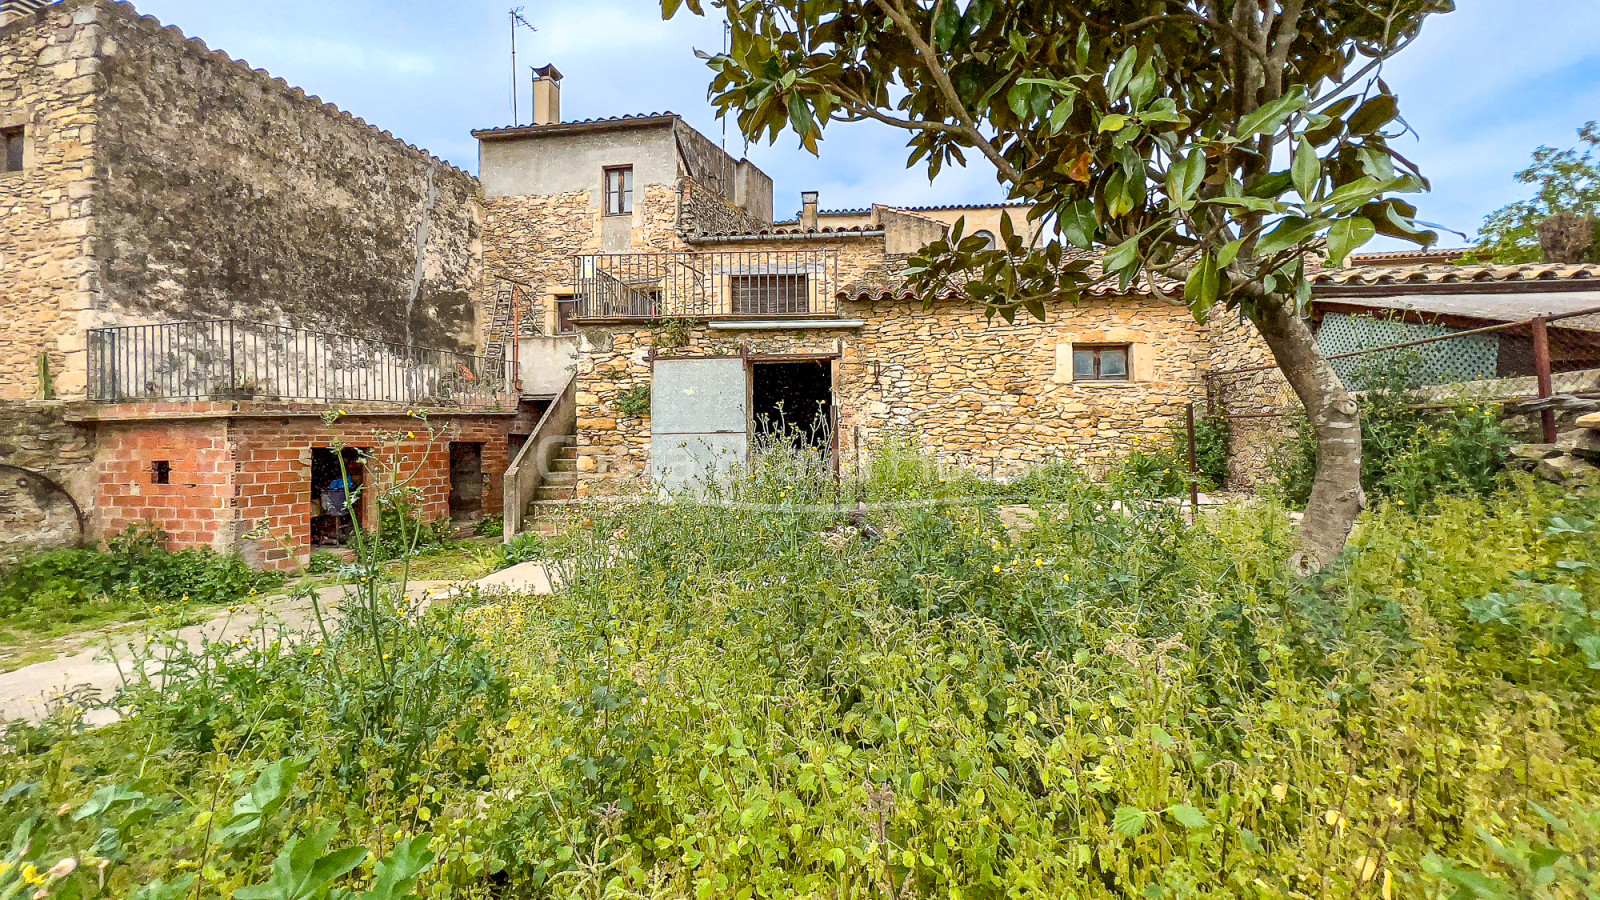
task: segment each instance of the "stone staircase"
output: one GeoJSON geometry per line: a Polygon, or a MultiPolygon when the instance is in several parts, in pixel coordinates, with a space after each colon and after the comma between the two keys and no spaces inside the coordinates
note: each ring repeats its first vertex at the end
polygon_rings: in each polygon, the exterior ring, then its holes
{"type": "Polygon", "coordinates": [[[578,457],[575,447],[562,447],[551,465],[552,470],[541,482],[528,506],[526,515],[529,527],[533,530],[547,532],[554,529],[558,518],[570,508],[569,501],[575,499],[578,477],[578,457]]]}

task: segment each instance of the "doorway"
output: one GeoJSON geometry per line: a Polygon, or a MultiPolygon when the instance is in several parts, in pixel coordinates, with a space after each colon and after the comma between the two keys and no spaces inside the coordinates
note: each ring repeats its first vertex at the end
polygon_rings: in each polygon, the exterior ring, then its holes
{"type": "Polygon", "coordinates": [[[834,442],[833,379],[831,360],[756,362],[752,368],[752,419],[755,434],[763,445],[787,445],[799,449],[828,450],[834,442]]]}
{"type": "Polygon", "coordinates": [[[459,523],[473,522],[481,518],[483,510],[484,484],[483,473],[483,442],[451,442],[450,447],[450,488],[449,507],[452,520],[459,523]]]}
{"type": "Polygon", "coordinates": [[[340,454],[330,448],[313,448],[311,458],[310,498],[312,512],[311,523],[311,542],[314,547],[341,547],[347,544],[361,516],[365,472],[363,462],[365,452],[357,448],[342,449],[343,465],[341,469],[340,454]]]}

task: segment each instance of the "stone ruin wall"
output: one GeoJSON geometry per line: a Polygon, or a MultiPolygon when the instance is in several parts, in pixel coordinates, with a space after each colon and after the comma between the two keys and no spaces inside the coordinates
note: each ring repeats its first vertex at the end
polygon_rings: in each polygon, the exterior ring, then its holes
{"type": "Polygon", "coordinates": [[[233,318],[324,330],[395,343],[471,352],[476,349],[474,319],[483,211],[475,178],[270,75],[110,0],[67,0],[67,6],[96,16],[102,27],[102,120],[96,158],[109,174],[95,197],[100,307],[109,322],[233,318]]]}
{"type": "Polygon", "coordinates": [[[72,421],[77,405],[58,402],[21,402],[0,400],[0,562],[12,557],[24,547],[76,547],[89,525],[86,516],[92,509],[96,493],[93,432],[72,421]]]}
{"type": "Polygon", "coordinates": [[[50,393],[44,381],[53,381],[53,393],[63,396],[81,395],[84,385],[82,324],[89,317],[94,298],[90,196],[97,176],[96,149],[100,139],[99,75],[103,61],[97,56],[103,33],[95,8],[77,3],[51,7],[0,28],[0,127],[23,126],[27,143],[24,172],[0,174],[0,292],[5,312],[0,318],[0,399],[39,399],[50,393]],[[41,380],[40,354],[47,360],[48,376],[41,380]]]}

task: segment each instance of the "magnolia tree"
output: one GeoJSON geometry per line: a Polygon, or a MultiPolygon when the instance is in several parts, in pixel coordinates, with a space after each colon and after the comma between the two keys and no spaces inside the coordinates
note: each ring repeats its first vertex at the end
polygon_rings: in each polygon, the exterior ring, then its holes
{"type": "MultiPolygon", "coordinates": [[[[1380,77],[1382,63],[1414,41],[1426,16],[1454,9],[1449,0],[712,0],[730,22],[729,52],[708,58],[715,104],[750,139],[774,140],[787,129],[812,153],[830,122],[873,121],[909,132],[910,161],[931,174],[981,155],[1013,197],[1030,203],[1043,240],[1032,242],[1006,228],[998,247],[962,233],[960,225],[913,257],[905,273],[927,302],[955,285],[1009,321],[1021,311],[1043,318],[1047,301],[1074,300],[1101,279],[1162,294],[1162,284],[1183,282],[1174,297],[1202,321],[1220,308],[1239,310],[1253,322],[1310,417],[1320,449],[1318,474],[1300,533],[1304,565],[1318,568],[1340,552],[1365,501],[1360,482],[1361,438],[1356,403],[1320,351],[1307,324],[1308,265],[1321,260],[1336,265],[1379,233],[1426,245],[1435,238],[1414,222],[1415,208],[1394,195],[1425,191],[1426,180],[1390,143],[1403,128],[1395,97],[1380,77]]],[[[667,18],[684,6],[703,15],[703,0],[661,0],[667,18]]]]}

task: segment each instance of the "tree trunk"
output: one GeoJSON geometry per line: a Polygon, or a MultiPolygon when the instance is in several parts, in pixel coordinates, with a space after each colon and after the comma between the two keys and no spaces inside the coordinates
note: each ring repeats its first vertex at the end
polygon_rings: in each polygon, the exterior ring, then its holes
{"type": "Polygon", "coordinates": [[[1259,300],[1252,318],[1271,351],[1278,366],[1302,404],[1314,430],[1320,452],[1312,493],[1300,528],[1296,565],[1303,573],[1322,569],[1344,549],[1356,519],[1367,503],[1361,484],[1362,450],[1361,427],[1357,403],[1324,356],[1305,320],[1294,311],[1294,299],[1274,295],[1259,300]]]}

